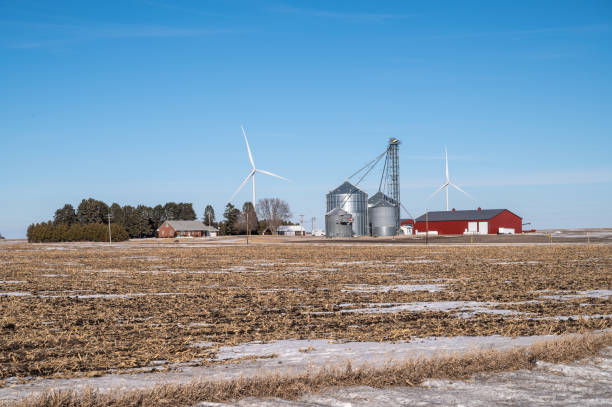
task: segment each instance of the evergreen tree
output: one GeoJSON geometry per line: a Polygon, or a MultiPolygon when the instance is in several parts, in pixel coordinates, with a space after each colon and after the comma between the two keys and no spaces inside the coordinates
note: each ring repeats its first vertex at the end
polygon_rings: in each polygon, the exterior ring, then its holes
{"type": "Polygon", "coordinates": [[[138,205],[136,209],[136,220],[138,227],[138,237],[149,237],[153,235],[153,232],[151,222],[152,212],[152,208],[144,205],[138,205]]]}
{"type": "Polygon", "coordinates": [[[137,211],[133,206],[127,205],[122,208],[123,217],[123,221],[122,223],[131,238],[135,238],[140,237],[141,222],[137,211]]]}
{"type": "Polygon", "coordinates": [[[63,208],[56,210],[54,216],[54,224],[65,224],[69,226],[78,221],[76,213],[73,206],[69,204],[65,204],[63,208]]]}
{"type": "Polygon", "coordinates": [[[164,211],[165,219],[163,220],[178,220],[179,213],[179,209],[178,205],[174,202],[169,202],[164,205],[164,211]]]}
{"type": "Polygon", "coordinates": [[[114,203],[110,206],[111,222],[119,224],[123,224],[124,223],[123,218],[123,213],[122,208],[119,204],[115,203],[114,203]]]}
{"type": "Polygon", "coordinates": [[[205,225],[210,226],[214,226],[215,224],[215,214],[214,209],[211,205],[207,205],[204,211],[203,222],[205,225]]]}
{"type": "Polygon", "coordinates": [[[109,212],[109,207],[103,202],[90,198],[86,200],[84,198],[78,207],[77,214],[78,222],[83,224],[92,223],[107,223],[107,216],[109,212]]]}
{"type": "MultiPolygon", "coordinates": [[[[55,224],[52,222],[45,222],[37,224],[33,224],[28,227],[27,232],[28,242],[50,242],[73,241],[100,241],[98,242],[108,241],[108,229],[106,225],[99,223],[95,223],[83,224],[75,223],[70,226],[62,223],[55,224]]],[[[123,241],[129,238],[128,234],[122,226],[115,224],[111,224],[112,237],[113,241],[123,241]]]]}
{"type": "Polygon", "coordinates": [[[230,203],[228,203],[225,208],[224,216],[225,220],[223,223],[223,235],[233,235],[238,233],[237,228],[236,222],[240,213],[241,212],[230,203]]]}
{"type": "Polygon", "coordinates": [[[192,203],[179,203],[178,206],[178,215],[177,219],[180,220],[194,220],[198,217],[197,216],[193,208],[192,203]]]}
{"type": "Polygon", "coordinates": [[[157,205],[152,209],[151,214],[151,223],[153,231],[154,234],[156,230],[157,230],[166,219],[165,218],[165,213],[164,209],[161,205],[157,205]]]}

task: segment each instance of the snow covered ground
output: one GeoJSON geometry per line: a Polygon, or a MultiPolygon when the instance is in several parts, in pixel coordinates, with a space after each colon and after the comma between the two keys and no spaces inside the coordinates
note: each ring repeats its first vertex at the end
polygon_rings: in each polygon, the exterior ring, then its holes
{"type": "MultiPolygon", "coordinates": [[[[22,383],[17,379],[7,379],[7,387],[0,388],[0,400],[18,399],[50,389],[78,389],[91,388],[103,391],[130,389],[145,389],[158,384],[169,383],[187,383],[194,380],[219,380],[238,377],[246,377],[261,374],[294,374],[310,370],[315,371],[325,366],[345,366],[349,360],[354,368],[364,364],[379,366],[389,362],[405,360],[411,358],[456,353],[479,349],[507,349],[512,347],[529,345],[537,341],[554,338],[554,336],[506,337],[499,336],[483,336],[479,337],[446,337],[413,339],[409,342],[338,342],[323,340],[284,340],[266,344],[251,343],[230,347],[220,347],[216,360],[233,360],[255,356],[265,358],[245,360],[235,363],[203,367],[186,364],[176,365],[170,372],[111,374],[99,377],[64,379],[36,379],[27,383],[22,383]]],[[[210,346],[214,344],[204,343],[200,346],[210,346]]]]}
{"type": "Polygon", "coordinates": [[[460,406],[481,407],[497,405],[512,406],[612,406],[612,347],[608,347],[599,357],[570,364],[562,364],[538,363],[538,368],[532,372],[524,370],[494,374],[479,374],[467,381],[445,380],[427,380],[423,386],[377,389],[363,386],[330,389],[318,394],[307,395],[296,401],[273,399],[245,399],[233,404],[200,403],[195,406],[246,406],[279,407],[283,406],[304,407],[344,406],[348,407],[419,406],[460,406]]]}

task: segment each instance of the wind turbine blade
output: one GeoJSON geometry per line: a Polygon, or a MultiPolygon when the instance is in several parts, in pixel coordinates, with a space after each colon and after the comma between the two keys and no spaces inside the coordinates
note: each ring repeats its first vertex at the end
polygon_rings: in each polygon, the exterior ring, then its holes
{"type": "Polygon", "coordinates": [[[427,200],[431,199],[434,196],[441,191],[450,184],[447,182],[440,187],[432,194],[425,200],[427,200]]]}
{"type": "Polygon", "coordinates": [[[476,199],[468,193],[466,192],[456,185],[452,183],[448,183],[452,186],[469,197],[473,200],[476,201],[476,199]]]}
{"type": "Polygon", "coordinates": [[[253,169],[255,169],[255,165],[254,161],[250,148],[247,137],[246,132],[243,125],[241,127],[245,140],[250,161],[252,165],[253,169]]]}
{"type": "Polygon", "coordinates": [[[255,171],[256,170],[252,170],[239,187],[230,198],[228,201],[229,202],[233,201],[232,200],[237,194],[246,184],[250,178],[254,175],[255,171]]]}
{"type": "Polygon", "coordinates": [[[448,159],[448,155],[446,145],[445,148],[445,153],[446,171],[446,179],[448,183],[450,180],[449,176],[448,159]]]}
{"type": "Polygon", "coordinates": [[[275,177],[276,177],[283,180],[290,182],[290,180],[286,178],[270,172],[268,171],[257,169],[255,169],[255,171],[261,173],[275,177]]]}

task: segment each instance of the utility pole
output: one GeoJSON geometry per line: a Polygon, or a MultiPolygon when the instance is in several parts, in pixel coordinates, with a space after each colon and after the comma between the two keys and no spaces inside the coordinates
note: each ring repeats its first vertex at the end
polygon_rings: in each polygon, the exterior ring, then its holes
{"type": "Polygon", "coordinates": [[[112,216],[110,212],[108,214],[108,225],[109,241],[109,245],[113,244],[112,243],[111,226],[110,221],[112,216]]]}
{"type": "Polygon", "coordinates": [[[425,241],[427,246],[428,244],[428,236],[429,232],[428,225],[428,211],[426,208],[426,239],[425,241]]]}

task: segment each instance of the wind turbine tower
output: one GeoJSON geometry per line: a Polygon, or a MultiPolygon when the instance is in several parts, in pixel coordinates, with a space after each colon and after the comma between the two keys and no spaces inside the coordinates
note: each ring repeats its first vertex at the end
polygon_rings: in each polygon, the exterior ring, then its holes
{"type": "Polygon", "coordinates": [[[446,145],[445,148],[445,172],[446,178],[445,183],[441,186],[432,194],[426,199],[429,200],[439,192],[444,189],[446,193],[446,211],[449,211],[449,196],[448,187],[451,186],[463,193],[469,197],[473,200],[475,200],[475,198],[450,181],[449,172],[448,159],[448,155],[446,145]]]}
{"type": "Polygon", "coordinates": [[[246,145],[249,158],[252,168],[249,174],[238,188],[230,198],[229,201],[231,201],[246,184],[251,178],[252,182],[252,203],[254,207],[256,204],[256,197],[255,174],[259,173],[275,177],[289,182],[289,179],[283,177],[268,171],[263,170],[256,168],[246,133],[244,126],[241,126],[246,145]]]}

